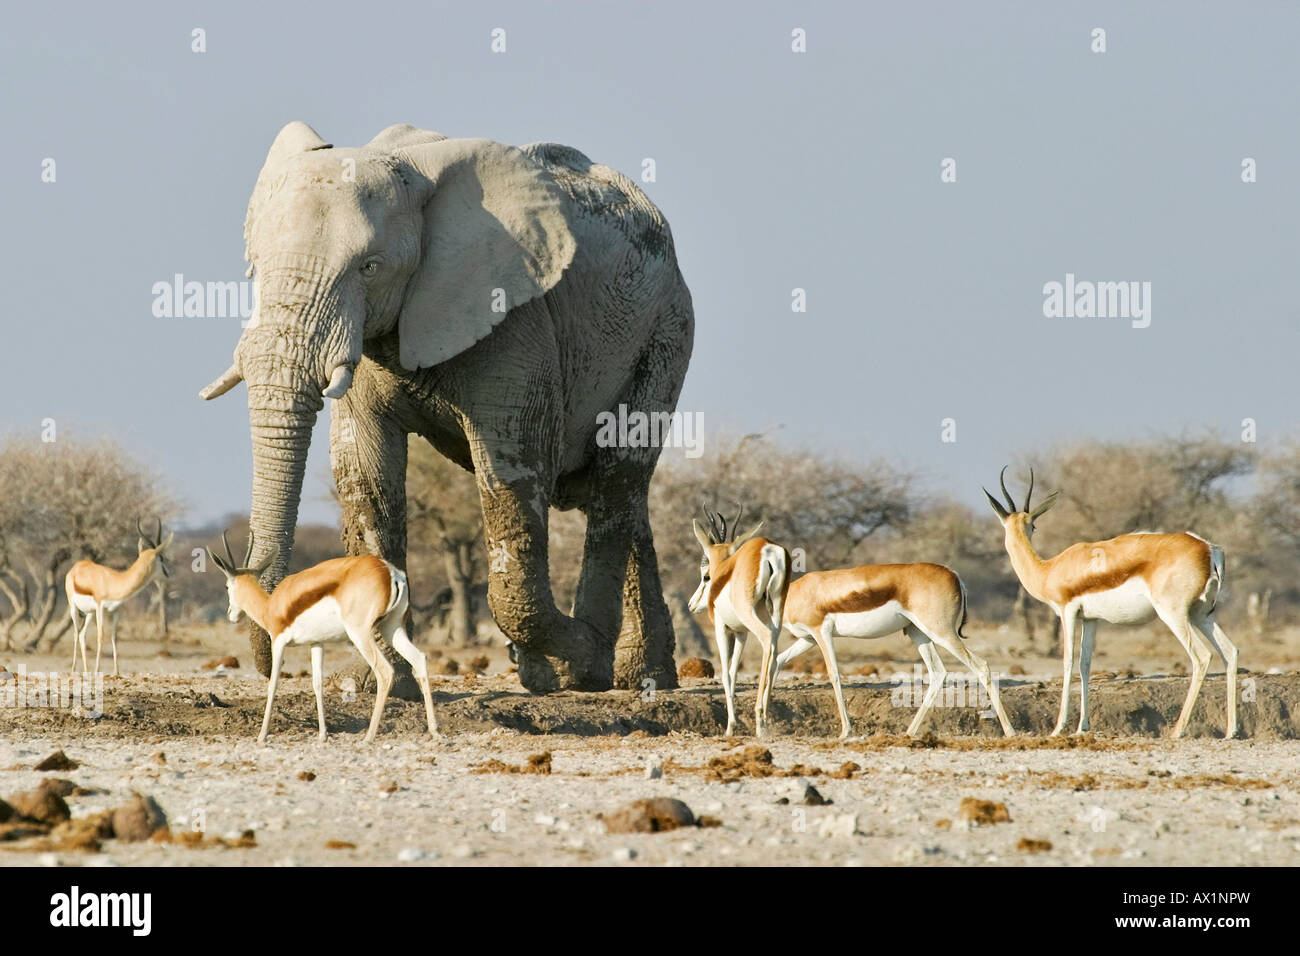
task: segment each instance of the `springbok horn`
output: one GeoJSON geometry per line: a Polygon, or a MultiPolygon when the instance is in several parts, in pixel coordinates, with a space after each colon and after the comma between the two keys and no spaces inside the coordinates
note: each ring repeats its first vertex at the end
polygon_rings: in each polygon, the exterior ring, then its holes
{"type": "Polygon", "coordinates": [[[1004,466],[1000,473],[999,480],[1002,492],[1006,502],[1008,513],[1013,513],[1018,510],[1014,501],[1009,493],[1005,484],[1004,476],[1008,466],[1004,466]]]}
{"type": "Polygon", "coordinates": [[[148,537],[143,530],[140,519],[137,516],[137,528],[140,538],[148,544],[148,537]]]}
{"type": "Polygon", "coordinates": [[[732,522],[732,532],[733,536],[738,533],[740,525],[740,521],[743,514],[744,506],[742,502],[739,507],[736,515],[732,522]]]}
{"type": "Polygon", "coordinates": [[[156,548],[161,545],[163,538],[162,532],[163,528],[160,516],[156,516],[157,534],[153,546],[156,548]]]}
{"type": "Polygon", "coordinates": [[[1030,474],[1029,483],[1029,487],[1025,499],[1024,506],[1022,510],[1026,512],[1030,511],[1030,502],[1032,494],[1034,482],[1034,474],[1031,466],[1029,473],[1030,474]]]}
{"type": "Polygon", "coordinates": [[[227,532],[223,529],[221,536],[225,551],[227,567],[233,573],[237,566],[230,546],[227,537],[227,532]]]}
{"type": "Polygon", "coordinates": [[[244,380],[237,364],[232,364],[228,370],[198,393],[202,400],[210,400],[225,393],[244,380]]]}
{"type": "Polygon", "coordinates": [[[715,514],[708,506],[705,501],[702,506],[705,516],[709,523],[711,536],[712,535],[714,544],[719,543],[723,540],[722,533],[719,528],[718,521],[719,515],[715,514]]]}

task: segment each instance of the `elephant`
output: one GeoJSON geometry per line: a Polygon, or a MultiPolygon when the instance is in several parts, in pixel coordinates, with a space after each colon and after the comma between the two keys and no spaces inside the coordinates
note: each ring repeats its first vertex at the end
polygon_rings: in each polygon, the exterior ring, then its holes
{"type": "MultiPolygon", "coordinates": [[[[374,554],[406,570],[406,441],[415,434],[474,475],[484,514],[490,612],[517,652],[519,680],[531,692],[676,686],[673,624],[662,593],[646,497],[661,449],[656,441],[625,448],[600,436],[597,417],[623,406],[653,415],[674,412],[692,350],[695,314],[664,216],[631,180],[570,147],[548,142],[515,147],[483,139],[456,139],[408,125],[390,126],[361,148],[336,148],[301,121],[282,128],[271,146],[249,201],[243,237],[256,302],[229,369],[199,394],[208,400],[246,382],[253,457],[250,527],[260,548],[252,563],[279,549],[262,580],[268,590],[284,576],[291,551],[311,430],[326,397],[331,399],[330,454],[347,554],[374,554]],[[582,510],[587,522],[579,584],[570,614],[557,608],[550,583],[547,522],[551,507],[582,510]]],[[[269,671],[269,639],[258,629],[249,636],[258,671],[269,671]]]]}

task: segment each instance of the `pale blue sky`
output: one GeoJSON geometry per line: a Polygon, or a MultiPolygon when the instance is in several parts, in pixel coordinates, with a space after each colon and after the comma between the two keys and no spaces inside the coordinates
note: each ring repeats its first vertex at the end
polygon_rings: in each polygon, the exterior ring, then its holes
{"type": "MultiPolygon", "coordinates": [[[[883,454],[973,504],[1007,458],[1058,438],[1123,436],[1206,426],[1235,434],[1243,417],[1257,418],[1262,443],[1289,432],[1297,404],[1293,368],[1300,338],[1295,283],[1300,182],[1300,6],[1295,4],[779,3],[247,3],[21,6],[7,10],[0,59],[6,149],[0,150],[0,248],[12,297],[4,327],[8,359],[0,386],[0,431],[39,436],[41,419],[54,417],[64,435],[113,435],[162,472],[188,503],[191,522],[247,508],[251,469],[244,389],[205,405],[195,393],[226,366],[240,329],[236,320],[154,318],[151,287],[178,272],[198,281],[241,279],[243,208],[269,143],[283,123],[300,118],[337,145],[359,145],[390,123],[407,122],[451,135],[566,142],[636,178],[644,156],[656,159],[658,180],[644,187],[669,217],[697,310],[696,346],[680,407],[746,431],[782,421],[787,436],[858,459],[883,454]],[[1152,326],[1139,330],[1118,319],[1044,319],[1041,287],[1070,271],[1082,279],[1151,281],[1152,326]],[[958,183],[939,183],[940,160],[957,158],[958,183]],[[790,313],[792,288],[807,289],[808,314],[790,313]],[[791,28],[807,29],[808,53],[790,52],[791,28]],[[1090,52],[1090,30],[1105,27],[1109,52],[1090,52]],[[489,51],[491,28],[507,29],[507,53],[489,51]],[[190,53],[191,28],[207,30],[207,53],[190,53]],[[1259,182],[1241,183],[1240,161],[1257,159],[1259,182]],[[940,442],[940,421],[957,418],[958,442],[940,442]],[[57,160],[57,183],[40,182],[43,158],[57,160]]],[[[330,520],[324,415],[310,465],[302,520],[330,520]]]]}

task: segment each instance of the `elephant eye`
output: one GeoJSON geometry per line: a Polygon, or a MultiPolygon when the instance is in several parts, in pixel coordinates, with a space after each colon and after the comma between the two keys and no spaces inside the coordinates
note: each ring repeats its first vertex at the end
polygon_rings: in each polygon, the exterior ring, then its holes
{"type": "Polygon", "coordinates": [[[360,269],[361,274],[365,276],[373,276],[379,271],[379,259],[371,259],[363,263],[360,269]]]}

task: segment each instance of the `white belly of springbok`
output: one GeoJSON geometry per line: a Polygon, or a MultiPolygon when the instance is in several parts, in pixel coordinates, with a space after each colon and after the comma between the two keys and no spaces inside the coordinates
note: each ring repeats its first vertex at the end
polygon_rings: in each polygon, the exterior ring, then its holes
{"type": "Polygon", "coordinates": [[[325,597],[298,615],[294,622],[285,629],[284,634],[288,636],[290,645],[305,645],[329,643],[345,641],[349,639],[338,602],[332,597],[325,597]]]}
{"type": "Polygon", "coordinates": [[[1141,577],[1136,577],[1113,589],[1085,594],[1076,600],[1083,617],[1118,625],[1141,625],[1156,617],[1147,583],[1141,577]]]}

